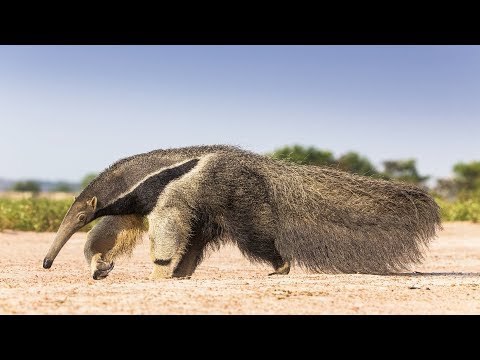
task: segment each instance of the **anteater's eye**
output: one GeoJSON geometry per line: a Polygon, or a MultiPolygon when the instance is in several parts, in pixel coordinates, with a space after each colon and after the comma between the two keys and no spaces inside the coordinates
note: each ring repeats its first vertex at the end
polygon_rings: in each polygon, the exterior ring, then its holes
{"type": "Polygon", "coordinates": [[[82,213],[78,215],[78,220],[82,222],[84,222],[86,218],[86,215],[83,213],[82,213]]]}

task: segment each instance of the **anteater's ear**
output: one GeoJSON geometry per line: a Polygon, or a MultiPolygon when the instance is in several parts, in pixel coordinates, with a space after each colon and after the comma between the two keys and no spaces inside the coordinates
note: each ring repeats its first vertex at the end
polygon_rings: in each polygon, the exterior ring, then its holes
{"type": "Polygon", "coordinates": [[[95,195],[93,198],[92,196],[92,199],[87,201],[87,205],[92,207],[95,212],[97,204],[97,199],[95,195]]]}

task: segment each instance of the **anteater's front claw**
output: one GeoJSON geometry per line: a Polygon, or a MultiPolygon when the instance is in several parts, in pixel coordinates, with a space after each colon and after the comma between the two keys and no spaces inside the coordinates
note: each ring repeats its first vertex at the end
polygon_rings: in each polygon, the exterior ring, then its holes
{"type": "Polygon", "coordinates": [[[96,268],[96,269],[93,273],[93,279],[98,280],[100,280],[106,278],[111,270],[114,268],[114,262],[109,263],[104,261],[97,261],[96,268]]]}

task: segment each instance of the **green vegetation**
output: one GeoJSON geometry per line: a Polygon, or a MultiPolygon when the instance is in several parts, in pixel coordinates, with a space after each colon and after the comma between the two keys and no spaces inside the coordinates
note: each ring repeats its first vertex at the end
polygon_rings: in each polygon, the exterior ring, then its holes
{"type": "Polygon", "coordinates": [[[436,202],[437,202],[441,209],[442,217],[443,221],[465,221],[480,222],[480,198],[474,198],[463,200],[449,201],[443,200],[445,199],[435,197],[436,202]]]}
{"type": "MultiPolygon", "coordinates": [[[[72,203],[72,200],[56,200],[32,197],[28,199],[12,199],[0,198],[0,231],[7,229],[26,231],[34,231],[38,232],[57,231],[60,224],[72,203]]],[[[87,231],[94,227],[92,223],[83,228],[82,231],[87,231]]]]}
{"type": "Polygon", "coordinates": [[[26,181],[20,181],[15,183],[12,188],[13,191],[26,192],[38,193],[40,190],[40,184],[37,182],[32,180],[28,180],[26,181]]]}
{"type": "Polygon", "coordinates": [[[467,221],[480,222],[480,161],[466,163],[458,163],[453,166],[454,177],[451,179],[440,179],[437,183],[434,193],[436,196],[437,203],[442,207],[442,215],[445,220],[454,221],[467,221]]]}

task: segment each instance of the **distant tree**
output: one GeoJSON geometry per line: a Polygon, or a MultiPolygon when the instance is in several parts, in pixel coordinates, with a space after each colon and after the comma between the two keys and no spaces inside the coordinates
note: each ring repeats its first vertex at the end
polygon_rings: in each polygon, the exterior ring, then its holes
{"type": "Polygon", "coordinates": [[[357,152],[349,152],[337,158],[336,162],[339,168],[346,171],[362,175],[366,175],[370,176],[379,175],[377,170],[369,160],[365,157],[360,156],[357,152]]]}
{"type": "Polygon", "coordinates": [[[436,185],[434,189],[434,193],[445,199],[452,200],[456,198],[461,190],[462,186],[460,182],[456,179],[438,179],[436,185]]]}
{"type": "Polygon", "coordinates": [[[409,159],[405,160],[391,160],[383,162],[384,168],[384,175],[388,178],[390,178],[407,182],[419,185],[422,185],[425,181],[429,179],[429,176],[421,176],[418,172],[416,167],[416,163],[415,159],[409,159]]]}
{"type": "Polygon", "coordinates": [[[454,177],[449,179],[439,179],[434,190],[439,195],[444,198],[452,200],[455,199],[468,199],[472,197],[480,197],[480,161],[474,161],[469,163],[456,163],[453,167],[454,177]]]}
{"type": "Polygon", "coordinates": [[[471,191],[475,190],[480,189],[480,161],[475,161],[468,163],[458,163],[453,166],[453,170],[455,174],[455,180],[459,183],[462,190],[471,191]]]}
{"type": "Polygon", "coordinates": [[[400,160],[391,160],[383,162],[384,168],[384,172],[379,172],[373,164],[368,159],[355,152],[351,151],[344,154],[335,159],[331,151],[318,149],[312,146],[306,147],[299,145],[292,146],[286,146],[277,149],[272,153],[266,154],[274,158],[291,161],[299,164],[318,165],[329,165],[346,171],[352,173],[386,179],[395,179],[421,185],[430,177],[428,176],[421,176],[416,169],[416,162],[414,159],[400,160]]]}
{"type": "Polygon", "coordinates": [[[330,151],[321,150],[311,146],[307,148],[300,145],[294,145],[292,146],[285,146],[281,148],[277,149],[272,153],[267,155],[277,159],[281,159],[291,161],[299,164],[316,165],[333,165],[335,162],[333,155],[330,151]]]}
{"type": "Polygon", "coordinates": [[[49,191],[52,192],[72,192],[72,186],[65,182],[59,182],[49,191]]]}
{"type": "Polygon", "coordinates": [[[85,175],[81,181],[81,190],[82,190],[99,174],[95,173],[87,173],[89,174],[85,175]]]}
{"type": "Polygon", "coordinates": [[[37,182],[32,180],[28,180],[26,181],[20,181],[15,183],[12,188],[13,191],[26,192],[30,192],[37,193],[41,190],[40,188],[40,184],[37,182]]]}

